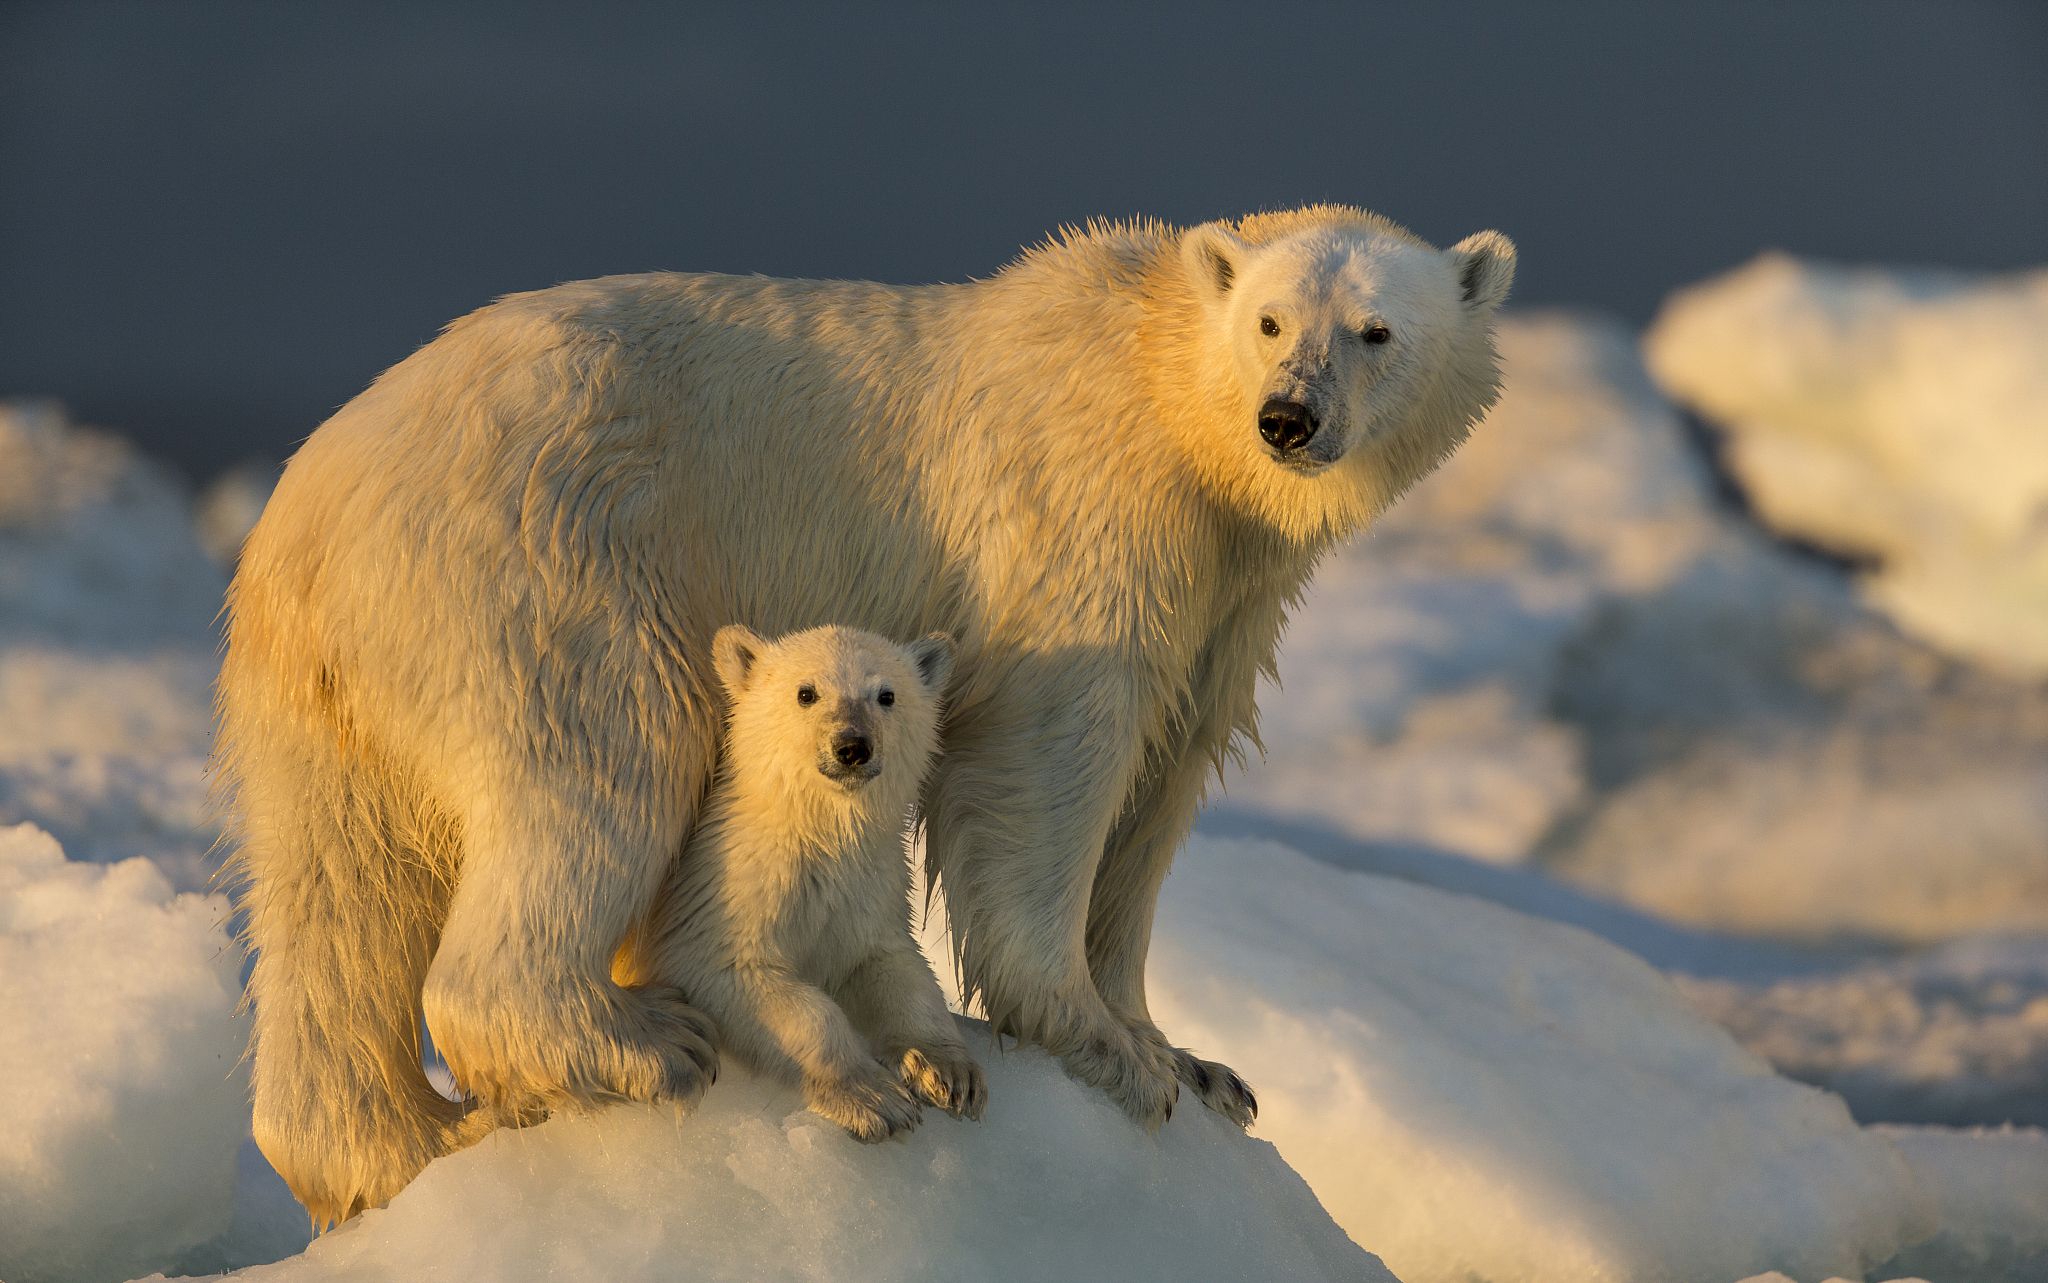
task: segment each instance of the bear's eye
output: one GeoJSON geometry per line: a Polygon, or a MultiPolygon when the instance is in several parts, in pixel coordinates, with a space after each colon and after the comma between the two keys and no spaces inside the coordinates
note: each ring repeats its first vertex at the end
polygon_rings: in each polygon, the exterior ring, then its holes
{"type": "Polygon", "coordinates": [[[800,705],[807,706],[814,704],[819,699],[815,687],[809,684],[804,684],[797,689],[797,699],[800,705]]]}
{"type": "Polygon", "coordinates": [[[1280,326],[1276,318],[1270,315],[1265,315],[1260,318],[1259,325],[1261,333],[1269,337],[1277,336],[1280,332],[1280,326]]]}
{"type": "Polygon", "coordinates": [[[1364,342],[1371,345],[1378,345],[1387,343],[1391,336],[1389,328],[1383,324],[1376,323],[1369,326],[1363,331],[1362,336],[1364,342]]]}
{"type": "Polygon", "coordinates": [[[876,697],[878,704],[884,707],[894,706],[895,698],[893,691],[888,688],[881,688],[876,697]]]}

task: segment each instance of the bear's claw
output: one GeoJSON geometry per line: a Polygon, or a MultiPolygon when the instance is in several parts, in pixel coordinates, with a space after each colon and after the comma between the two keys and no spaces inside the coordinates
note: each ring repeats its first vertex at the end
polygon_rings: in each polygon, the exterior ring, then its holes
{"type": "Polygon", "coordinates": [[[1145,1041],[1127,1036],[1113,1041],[1105,1037],[1094,1038],[1059,1057],[1069,1075],[1106,1092],[1135,1122],[1154,1133],[1171,1118],[1180,1091],[1174,1062],[1145,1041]]]}
{"type": "Polygon", "coordinates": [[[806,1084],[807,1103],[812,1111],[837,1124],[862,1143],[872,1143],[908,1135],[922,1120],[922,1107],[917,1097],[879,1062],[874,1062],[872,1071],[845,1081],[815,1081],[806,1084]]]}
{"type": "Polygon", "coordinates": [[[905,1084],[924,1101],[957,1117],[979,1122],[985,1110],[987,1093],[984,1076],[980,1067],[963,1048],[924,1050],[913,1048],[903,1054],[900,1073],[905,1084]]]}
{"type": "Polygon", "coordinates": [[[1200,1059],[1186,1049],[1172,1048],[1176,1076],[1194,1092],[1209,1108],[1242,1127],[1249,1127],[1257,1117],[1258,1105],[1255,1093],[1237,1073],[1225,1065],[1200,1059]]]}
{"type": "Polygon", "coordinates": [[[720,1067],[716,1026],[708,1015],[685,1001],[680,990],[665,987],[634,990],[646,1003],[645,1020],[661,1061],[661,1071],[647,1099],[685,1104],[694,1103],[717,1079],[720,1067]]]}

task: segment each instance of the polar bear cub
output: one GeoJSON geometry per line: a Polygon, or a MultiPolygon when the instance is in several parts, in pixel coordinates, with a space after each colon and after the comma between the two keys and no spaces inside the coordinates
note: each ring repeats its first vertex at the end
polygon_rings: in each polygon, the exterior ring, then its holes
{"type": "Polygon", "coordinates": [[[769,641],[736,624],[715,635],[712,657],[730,702],[727,738],[713,795],[638,944],[653,983],[674,986],[717,1023],[725,1050],[756,1069],[800,1080],[809,1107],[864,1141],[879,1141],[916,1127],[925,1102],[970,1119],[982,1116],[985,1085],[910,930],[910,878],[904,842],[907,819],[938,748],[941,700],[954,658],[952,640],[938,633],[905,647],[857,629],[824,626],[769,641]]]}

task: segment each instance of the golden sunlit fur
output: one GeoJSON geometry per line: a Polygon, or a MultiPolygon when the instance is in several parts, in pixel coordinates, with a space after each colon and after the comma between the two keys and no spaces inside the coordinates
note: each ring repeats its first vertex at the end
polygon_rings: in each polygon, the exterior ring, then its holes
{"type": "Polygon", "coordinates": [[[1142,978],[1157,888],[1200,803],[1209,769],[1255,730],[1254,684],[1316,559],[1454,449],[1496,395],[1491,319],[1513,276],[1513,247],[1491,232],[1441,252],[1364,211],[1319,207],[1181,231],[1157,224],[1092,227],[1035,250],[984,282],[924,287],[667,274],[606,278],[511,297],[460,320],[337,413],[300,449],[247,545],[229,600],[229,646],[220,684],[220,775],[233,809],[254,969],[256,1130],[260,1145],[317,1217],[339,1218],[387,1199],[427,1161],[479,1128],[428,1089],[417,1060],[420,1011],[463,1088],[511,1117],[574,1102],[693,1097],[716,1069],[704,1018],[667,990],[616,985],[608,965],[692,832],[715,762],[721,707],[709,649],[720,624],[741,619],[774,635],[834,622],[897,638],[945,630],[959,643],[942,753],[922,795],[930,866],[952,919],[964,983],[999,1027],[1043,1045],[1147,1126],[1167,1117],[1181,1084],[1240,1122],[1255,1106],[1237,1076],[1173,1048],[1149,1020],[1142,978]],[[1283,459],[1260,439],[1260,403],[1277,390],[1314,399],[1331,434],[1283,459]],[[1349,326],[1385,322],[1392,340],[1368,350],[1349,326]],[[1254,333],[1264,312],[1286,315],[1280,338],[1254,333]]]}

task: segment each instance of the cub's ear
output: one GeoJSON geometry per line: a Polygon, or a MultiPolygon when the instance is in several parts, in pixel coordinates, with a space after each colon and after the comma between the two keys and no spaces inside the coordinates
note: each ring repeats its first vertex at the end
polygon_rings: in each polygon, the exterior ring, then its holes
{"type": "Polygon", "coordinates": [[[743,693],[752,677],[760,654],[768,645],[764,640],[745,626],[734,624],[720,629],[713,639],[713,658],[716,671],[730,694],[735,697],[743,693]]]}
{"type": "Polygon", "coordinates": [[[911,644],[909,650],[918,669],[920,678],[928,691],[937,694],[944,692],[952,674],[955,654],[955,643],[949,634],[934,632],[911,644]]]}
{"type": "Polygon", "coordinates": [[[1228,293],[1234,284],[1241,264],[1250,247],[1222,222],[1210,222],[1188,229],[1182,234],[1181,249],[1186,270],[1200,293],[1206,296],[1220,296],[1228,293]]]}
{"type": "Polygon", "coordinates": [[[1444,252],[1454,261],[1464,302],[1482,310],[1490,310],[1499,306],[1507,296],[1515,274],[1516,250],[1512,241],[1500,232],[1488,230],[1471,235],[1444,252]]]}

